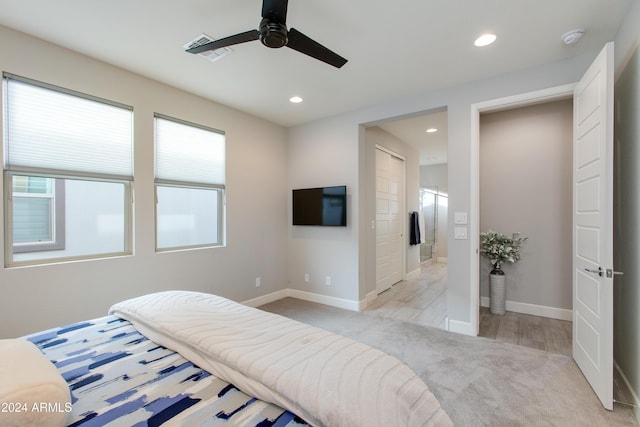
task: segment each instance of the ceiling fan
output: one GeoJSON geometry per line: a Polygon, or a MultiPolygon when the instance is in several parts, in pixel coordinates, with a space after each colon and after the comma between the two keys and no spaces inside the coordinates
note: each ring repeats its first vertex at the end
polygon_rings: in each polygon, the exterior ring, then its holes
{"type": "Polygon", "coordinates": [[[280,48],[285,46],[338,68],[343,67],[347,60],[334,52],[293,28],[287,29],[286,19],[288,0],[263,0],[262,11],[262,19],[257,30],[255,29],[209,42],[205,44],[187,49],[187,52],[195,54],[218,49],[242,43],[259,40],[266,46],[272,48],[280,48]]]}

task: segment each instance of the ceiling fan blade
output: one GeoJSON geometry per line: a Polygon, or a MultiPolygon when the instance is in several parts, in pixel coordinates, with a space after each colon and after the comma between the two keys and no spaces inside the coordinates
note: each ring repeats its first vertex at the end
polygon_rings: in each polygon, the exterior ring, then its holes
{"type": "Polygon", "coordinates": [[[298,31],[293,28],[290,28],[288,34],[288,38],[287,47],[312,57],[335,67],[340,68],[348,61],[344,58],[298,31]]]}
{"type": "Polygon", "coordinates": [[[282,24],[286,23],[287,8],[288,4],[288,0],[263,0],[262,17],[267,19],[272,22],[282,24]]]}
{"type": "Polygon", "coordinates": [[[225,47],[242,43],[258,40],[259,36],[259,33],[256,29],[248,31],[224,38],[217,40],[212,41],[202,45],[191,48],[185,51],[189,53],[196,54],[201,53],[207,51],[216,50],[225,47]]]}

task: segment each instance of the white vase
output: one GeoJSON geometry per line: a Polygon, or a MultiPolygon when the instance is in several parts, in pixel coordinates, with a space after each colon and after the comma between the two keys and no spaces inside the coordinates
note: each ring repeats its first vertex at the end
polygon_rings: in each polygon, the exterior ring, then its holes
{"type": "Polygon", "coordinates": [[[505,306],[506,294],[505,277],[503,270],[493,270],[490,275],[490,313],[501,315],[505,314],[505,306]]]}

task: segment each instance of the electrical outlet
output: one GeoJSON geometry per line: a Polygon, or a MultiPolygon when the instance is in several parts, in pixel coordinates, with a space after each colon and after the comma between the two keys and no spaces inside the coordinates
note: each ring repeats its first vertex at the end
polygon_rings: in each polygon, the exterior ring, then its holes
{"type": "Polygon", "coordinates": [[[255,285],[256,287],[260,287],[261,285],[261,278],[259,277],[258,276],[255,280],[255,285]]]}
{"type": "Polygon", "coordinates": [[[331,276],[326,276],[325,279],[325,283],[327,286],[331,286],[332,282],[331,280],[331,276]]]}
{"type": "Polygon", "coordinates": [[[305,283],[309,283],[310,279],[309,273],[305,273],[304,278],[305,283]]]}

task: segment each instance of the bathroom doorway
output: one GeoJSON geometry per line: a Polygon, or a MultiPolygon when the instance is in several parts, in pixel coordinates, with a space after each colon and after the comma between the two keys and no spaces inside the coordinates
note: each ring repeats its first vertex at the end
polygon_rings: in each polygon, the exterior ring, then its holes
{"type": "Polygon", "coordinates": [[[420,263],[447,263],[447,226],[448,204],[448,196],[445,192],[440,192],[437,186],[421,187],[420,192],[420,201],[422,219],[420,254],[420,263]]]}

